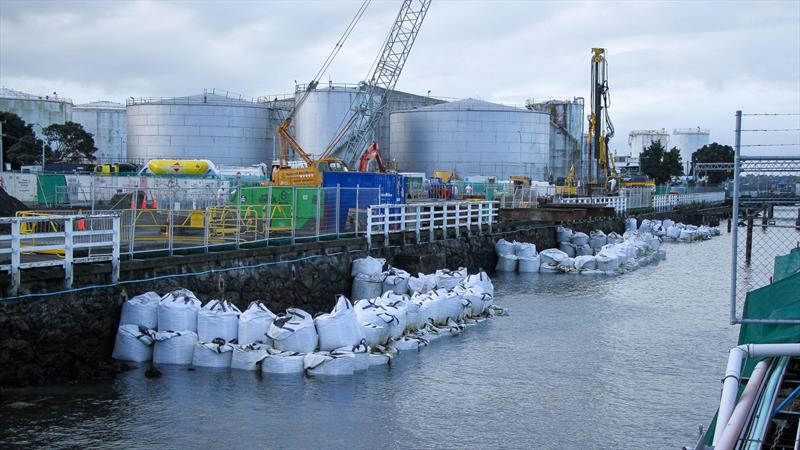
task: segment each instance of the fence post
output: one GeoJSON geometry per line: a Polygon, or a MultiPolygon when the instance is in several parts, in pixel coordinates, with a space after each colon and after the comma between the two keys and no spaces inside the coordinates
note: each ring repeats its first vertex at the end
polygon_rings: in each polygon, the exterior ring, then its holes
{"type": "Polygon", "coordinates": [[[389,238],[390,213],[388,204],[383,206],[384,214],[384,219],[383,217],[384,225],[384,245],[388,246],[389,238]]]}
{"type": "Polygon", "coordinates": [[[11,246],[11,295],[17,295],[20,285],[20,275],[21,253],[20,230],[20,224],[18,220],[14,220],[11,224],[11,237],[12,235],[11,246]]]}
{"type": "Polygon", "coordinates": [[[272,202],[273,188],[270,184],[269,188],[267,208],[266,215],[266,227],[265,234],[266,246],[269,246],[269,236],[271,227],[272,213],[273,213],[272,202]]]}
{"type": "MultiPolygon", "coordinates": [[[[370,232],[372,228],[372,208],[368,206],[367,210],[366,219],[366,226],[367,230],[366,234],[366,238],[368,246],[368,249],[371,248],[371,232],[370,232]]],[[[356,219],[356,223],[358,223],[358,217],[356,219]]],[[[358,212],[357,215],[358,216],[358,212]]]]}
{"type": "MultiPolygon", "coordinates": [[[[415,228],[416,242],[418,245],[420,241],[421,225],[421,207],[418,205],[414,205],[415,215],[415,228]]],[[[407,207],[409,205],[407,205],[403,207],[407,207]]]]}
{"type": "Polygon", "coordinates": [[[489,212],[488,216],[489,222],[489,233],[492,233],[493,229],[494,216],[493,207],[493,202],[489,202],[488,205],[489,212]]]}
{"type": "Polygon", "coordinates": [[[455,233],[457,238],[461,237],[460,236],[460,203],[456,203],[455,206],[455,233]]]}
{"type": "Polygon", "coordinates": [[[204,248],[204,252],[207,253],[209,252],[209,239],[211,211],[212,206],[207,206],[204,210],[204,237],[203,242],[204,248]]]}
{"type": "Polygon", "coordinates": [[[472,231],[471,227],[472,225],[472,221],[473,205],[471,202],[467,204],[467,235],[470,236],[472,235],[472,231]]]}
{"type": "Polygon", "coordinates": [[[170,207],[168,210],[168,244],[169,256],[173,256],[173,227],[174,217],[173,213],[174,209],[174,192],[170,186],[170,207]]]}
{"type": "Polygon", "coordinates": [[[340,229],[340,192],[341,194],[340,184],[337,184],[336,189],[335,213],[335,226],[336,238],[339,239],[340,229]]]}
{"type": "Polygon", "coordinates": [[[296,220],[297,190],[297,186],[292,186],[292,200],[290,220],[291,226],[291,243],[294,244],[296,236],[296,220]]]}
{"type": "Polygon", "coordinates": [[[435,236],[435,219],[434,206],[432,203],[429,207],[429,241],[433,243],[435,236]]]}
{"type": "Polygon", "coordinates": [[[241,177],[237,175],[237,180],[236,195],[237,195],[236,202],[236,239],[235,248],[238,249],[240,248],[241,226],[241,219],[242,221],[241,212],[241,199],[242,195],[241,186],[241,177]]]}
{"type": "Polygon", "coordinates": [[[316,214],[316,240],[319,240],[320,236],[320,219],[321,211],[320,213],[321,203],[321,187],[317,187],[317,191],[316,214]]]}
{"type": "Polygon", "coordinates": [[[112,258],[111,262],[112,266],[111,275],[111,280],[113,284],[117,283],[119,279],[120,259],[120,242],[121,236],[120,232],[121,224],[120,216],[114,216],[112,219],[112,258]]]}
{"type": "Polygon", "coordinates": [[[137,215],[138,191],[138,183],[137,183],[132,196],[133,199],[131,211],[131,221],[129,241],[129,254],[132,259],[133,257],[135,244],[136,230],[137,215]]]}
{"type": "Polygon", "coordinates": [[[93,173],[92,174],[90,180],[90,185],[91,193],[90,191],[91,199],[91,212],[93,216],[95,213],[95,202],[96,198],[95,191],[95,177],[93,173]]]}
{"type": "Polygon", "coordinates": [[[65,254],[63,262],[65,277],[64,281],[66,289],[71,289],[73,281],[73,244],[74,240],[73,231],[73,217],[69,217],[65,219],[64,226],[64,238],[65,254]]]}
{"type": "Polygon", "coordinates": [[[359,202],[360,186],[361,185],[357,184],[356,189],[356,197],[355,218],[355,235],[358,236],[358,228],[360,215],[359,206],[359,202]]]}

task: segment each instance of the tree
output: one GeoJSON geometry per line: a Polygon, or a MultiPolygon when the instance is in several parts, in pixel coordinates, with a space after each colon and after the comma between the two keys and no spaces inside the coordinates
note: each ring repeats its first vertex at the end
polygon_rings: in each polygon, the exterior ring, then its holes
{"type": "MultiPolygon", "coordinates": [[[[734,150],[731,146],[718,144],[714,142],[699,149],[692,154],[691,161],[693,171],[696,164],[703,163],[733,163],[735,154],[734,150]]],[[[721,183],[733,177],[733,171],[709,171],[707,174],[709,182],[715,184],[721,183]]]]}
{"type": "Polygon", "coordinates": [[[79,162],[88,160],[93,162],[96,158],[93,154],[97,151],[92,134],[87,132],[79,123],[69,121],[64,124],[53,124],[43,129],[43,133],[49,150],[48,160],[57,161],[79,162]]]}
{"type": "Polygon", "coordinates": [[[2,127],[3,163],[10,163],[13,167],[18,169],[20,165],[27,165],[40,163],[42,153],[43,141],[37,138],[33,130],[33,126],[27,123],[15,113],[0,111],[0,120],[2,127]]]}
{"type": "Polygon", "coordinates": [[[644,149],[640,156],[640,171],[652,179],[658,184],[663,184],[669,181],[672,177],[683,175],[682,163],[679,149],[674,147],[667,152],[660,141],[654,141],[648,148],[644,149]]]}

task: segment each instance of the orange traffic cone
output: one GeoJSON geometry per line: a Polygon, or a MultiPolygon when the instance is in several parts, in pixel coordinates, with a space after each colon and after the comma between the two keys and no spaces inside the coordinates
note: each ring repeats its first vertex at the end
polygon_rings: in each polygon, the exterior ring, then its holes
{"type": "Polygon", "coordinates": [[[140,207],[140,209],[144,210],[148,208],[147,207],[146,196],[143,196],[140,207]]]}
{"type": "MultiPolygon", "coordinates": [[[[86,227],[84,218],[80,218],[76,221],[76,225],[77,231],[85,231],[86,227]]],[[[79,209],[78,212],[79,215],[83,214],[82,209],[79,209]]]]}
{"type": "Polygon", "coordinates": [[[153,197],[152,206],[153,209],[158,209],[158,206],[156,197],[153,197]]]}

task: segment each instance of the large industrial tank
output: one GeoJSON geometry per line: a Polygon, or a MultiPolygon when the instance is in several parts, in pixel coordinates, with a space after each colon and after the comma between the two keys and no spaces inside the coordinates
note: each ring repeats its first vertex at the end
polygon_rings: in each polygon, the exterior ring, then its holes
{"type": "Polygon", "coordinates": [[[470,99],[458,101],[392,113],[390,130],[391,158],[395,160],[400,171],[423,172],[430,176],[436,170],[451,171],[460,177],[471,175],[496,176],[504,180],[511,176],[529,176],[535,180],[545,180],[549,162],[550,114],[470,99]]]}
{"type": "Polygon", "coordinates": [[[575,180],[586,179],[588,168],[586,148],[583,144],[584,126],[585,121],[584,112],[584,98],[575,98],[570,100],[549,100],[542,102],[529,101],[525,108],[543,112],[550,114],[550,141],[548,173],[546,175],[548,180],[554,181],[560,178],[566,178],[570,168],[574,166],[575,172],[575,180]]]}
{"type": "Polygon", "coordinates": [[[125,160],[127,153],[127,115],[125,105],[107,101],[101,101],[73,106],[72,111],[72,121],[81,124],[85,130],[93,135],[95,145],[98,150],[94,156],[101,162],[112,162],[125,160]]]}
{"type": "Polygon", "coordinates": [[[35,95],[0,87],[0,111],[13,112],[22,118],[28,124],[33,125],[33,131],[42,138],[42,129],[53,124],[63,124],[72,119],[72,111],[73,105],[70,99],[59,97],[55,92],[51,95],[35,95]]]}
{"type": "MultiPolygon", "coordinates": [[[[322,153],[342,126],[352,115],[351,105],[358,96],[360,91],[357,85],[337,84],[330,83],[310,91],[303,102],[297,109],[293,122],[294,126],[294,136],[304,150],[315,157],[322,153]]],[[[416,107],[443,103],[444,101],[428,97],[411,94],[399,91],[393,91],[390,96],[388,104],[378,127],[375,131],[383,156],[389,155],[391,143],[389,137],[390,122],[389,115],[391,111],[410,109],[416,107]]],[[[305,86],[297,86],[295,99],[299,99],[305,90],[305,86]]]]}
{"type": "Polygon", "coordinates": [[[225,92],[207,91],[201,94],[186,97],[133,99],[127,100],[128,158],[140,160],[159,159],[208,159],[218,164],[231,165],[247,165],[271,161],[275,131],[277,122],[269,107],[264,103],[225,92]]]}
{"type": "Polygon", "coordinates": [[[668,147],[670,139],[668,132],[664,129],[659,130],[633,130],[629,133],[629,137],[628,141],[630,150],[630,157],[634,158],[638,158],[644,149],[645,149],[655,142],[660,142],[666,150],[668,147]]]}
{"type": "Polygon", "coordinates": [[[696,128],[674,129],[672,136],[672,145],[679,148],[684,168],[684,173],[688,175],[691,164],[691,157],[693,153],[704,146],[709,144],[710,130],[698,127],[696,128]]]}

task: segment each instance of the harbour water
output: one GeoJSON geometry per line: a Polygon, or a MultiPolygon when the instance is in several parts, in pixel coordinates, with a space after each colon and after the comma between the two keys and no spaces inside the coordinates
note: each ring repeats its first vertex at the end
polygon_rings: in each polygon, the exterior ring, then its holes
{"type": "Polygon", "coordinates": [[[735,343],[737,329],[728,324],[730,236],[724,233],[710,241],[688,244],[664,243],[668,259],[620,276],[494,274],[497,304],[510,309],[510,317],[498,317],[468,329],[462,336],[437,340],[418,354],[402,354],[391,368],[372,367],[368,372],[341,379],[265,378],[259,374],[166,368],[159,379],[147,379],[139,368],[103,384],[18,390],[0,394],[0,446],[166,448],[395,448],[457,447],[466,448],[676,448],[695,441],[698,424],[706,425],[714,413],[727,350],[735,343]]]}

